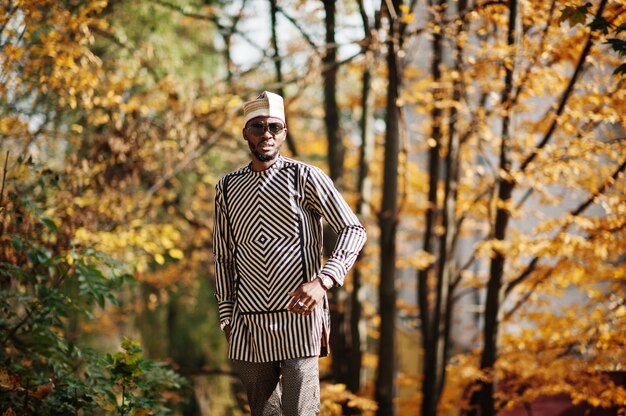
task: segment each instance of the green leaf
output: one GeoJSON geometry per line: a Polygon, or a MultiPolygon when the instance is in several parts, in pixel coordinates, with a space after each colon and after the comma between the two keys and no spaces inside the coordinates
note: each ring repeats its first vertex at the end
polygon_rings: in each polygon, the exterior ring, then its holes
{"type": "Polygon", "coordinates": [[[590,28],[594,31],[600,31],[605,35],[609,33],[609,30],[610,24],[604,17],[600,16],[594,19],[589,25],[590,28]]]}
{"type": "Polygon", "coordinates": [[[626,56],[626,40],[623,40],[615,38],[607,39],[607,43],[610,44],[612,49],[617,52],[621,56],[626,56]]]}
{"type": "Polygon", "coordinates": [[[48,217],[42,217],[40,220],[47,228],[54,232],[58,232],[58,228],[54,222],[53,220],[48,217]]]}
{"type": "Polygon", "coordinates": [[[95,293],[96,298],[99,306],[100,306],[100,308],[104,309],[105,305],[105,297],[100,293],[95,293]]]}
{"type": "Polygon", "coordinates": [[[30,250],[29,252],[28,250],[27,256],[28,260],[34,265],[39,263],[37,254],[36,250],[30,250]]]}
{"type": "Polygon", "coordinates": [[[626,75],[626,63],[622,64],[613,71],[613,75],[626,75]]]}
{"type": "Polygon", "coordinates": [[[561,12],[560,22],[568,21],[571,28],[578,24],[584,24],[586,20],[589,9],[592,5],[592,4],[588,2],[585,5],[576,7],[570,6],[566,6],[561,12]]]}
{"type": "Polygon", "coordinates": [[[117,296],[113,293],[110,292],[106,294],[106,299],[109,300],[110,303],[115,306],[119,306],[119,302],[117,296]]]}
{"type": "Polygon", "coordinates": [[[40,263],[43,264],[47,263],[51,258],[52,254],[50,250],[44,247],[42,247],[37,250],[37,257],[40,263]]]}
{"type": "Polygon", "coordinates": [[[11,241],[12,241],[12,245],[15,250],[20,251],[23,249],[23,243],[21,239],[19,237],[15,236],[14,236],[11,241]]]}
{"type": "Polygon", "coordinates": [[[125,336],[122,342],[122,348],[126,351],[131,354],[138,354],[142,352],[139,341],[135,341],[126,337],[125,336]]]}

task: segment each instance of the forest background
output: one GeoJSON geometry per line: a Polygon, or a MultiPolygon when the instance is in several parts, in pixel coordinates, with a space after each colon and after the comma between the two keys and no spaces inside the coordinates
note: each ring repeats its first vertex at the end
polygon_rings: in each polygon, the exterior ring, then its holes
{"type": "Polygon", "coordinates": [[[332,358],[322,360],[322,414],[496,415],[527,407],[541,397],[565,397],[574,405],[616,414],[625,408],[626,277],[625,110],[626,5],[623,1],[437,0],[330,1],[278,0],[201,1],[197,0],[0,0],[0,146],[2,163],[0,197],[0,411],[4,414],[245,414],[245,401],[228,365],[215,305],[211,243],[214,185],[222,175],[248,162],[247,148],[241,137],[243,103],[267,88],[285,96],[289,133],[283,154],[325,168],[368,229],[369,242],[343,288],[332,291],[332,358]]]}

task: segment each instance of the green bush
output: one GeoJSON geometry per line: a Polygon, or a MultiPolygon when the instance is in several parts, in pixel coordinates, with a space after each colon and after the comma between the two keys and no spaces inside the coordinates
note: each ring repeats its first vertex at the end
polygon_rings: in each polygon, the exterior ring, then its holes
{"type": "MultiPolygon", "coordinates": [[[[0,413],[51,415],[85,414],[94,415],[115,413],[120,415],[169,414],[168,406],[183,383],[183,379],[164,364],[143,358],[139,343],[127,339],[123,340],[120,352],[106,354],[82,346],[77,328],[79,320],[90,320],[95,308],[104,308],[107,302],[117,305],[116,295],[124,285],[132,284],[133,279],[116,264],[92,248],[76,247],[70,243],[66,248],[58,241],[69,241],[53,220],[44,215],[45,195],[20,192],[9,191],[7,204],[0,203],[0,284],[0,413]]],[[[39,170],[45,183],[45,175],[39,170]]]]}

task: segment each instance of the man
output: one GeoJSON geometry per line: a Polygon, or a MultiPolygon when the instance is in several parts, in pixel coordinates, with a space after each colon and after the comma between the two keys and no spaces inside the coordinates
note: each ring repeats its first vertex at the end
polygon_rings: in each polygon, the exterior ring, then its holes
{"type": "Polygon", "coordinates": [[[353,264],[366,239],[365,230],[329,178],[318,168],[283,157],[279,152],[287,134],[283,100],[279,95],[265,91],[254,100],[244,104],[245,125],[242,132],[251,152],[251,163],[223,177],[216,186],[214,242],[214,254],[216,270],[216,290],[221,326],[229,342],[228,354],[245,387],[253,415],[284,415],[305,416],[318,414],[320,405],[318,357],[326,355],[330,322],[326,291],[343,284],[346,273],[353,264]],[[327,262],[322,267],[322,217],[338,234],[337,244],[327,262]]]}

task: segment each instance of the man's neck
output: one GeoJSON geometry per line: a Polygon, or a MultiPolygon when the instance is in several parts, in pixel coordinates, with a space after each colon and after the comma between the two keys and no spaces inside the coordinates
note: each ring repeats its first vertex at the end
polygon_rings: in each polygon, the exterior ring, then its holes
{"type": "Polygon", "coordinates": [[[275,163],[277,162],[280,156],[278,154],[275,158],[269,161],[261,161],[257,159],[257,158],[253,156],[251,160],[251,170],[256,172],[263,171],[269,168],[275,163]]]}

